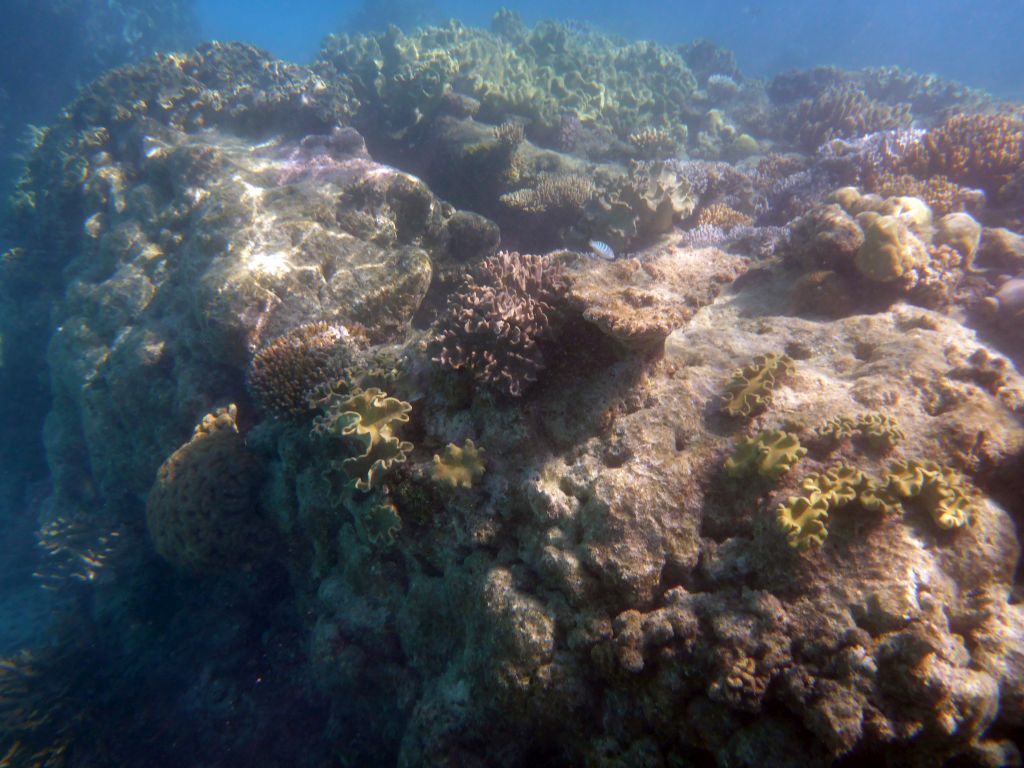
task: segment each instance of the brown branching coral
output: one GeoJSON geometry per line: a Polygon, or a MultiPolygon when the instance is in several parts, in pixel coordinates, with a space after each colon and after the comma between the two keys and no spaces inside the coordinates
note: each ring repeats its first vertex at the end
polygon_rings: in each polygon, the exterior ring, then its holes
{"type": "Polygon", "coordinates": [[[191,439],[172,454],[160,468],[147,500],[146,517],[150,536],[158,553],[174,565],[193,572],[217,571],[251,563],[264,556],[270,541],[269,527],[258,511],[256,498],[260,477],[260,467],[245,445],[236,425],[237,408],[232,405],[206,415],[196,428],[191,439]]]}
{"type": "Polygon", "coordinates": [[[500,199],[508,207],[528,213],[579,212],[595,195],[595,186],[589,178],[576,174],[544,174],[533,188],[526,188],[502,195],[500,199]]]}
{"type": "Polygon", "coordinates": [[[741,226],[748,226],[753,224],[753,218],[723,203],[717,202],[703,207],[696,213],[695,226],[705,225],[718,227],[722,229],[729,229],[741,226]]]}
{"type": "Polygon", "coordinates": [[[1014,116],[954,115],[937,129],[928,132],[906,159],[911,166],[919,165],[918,159],[926,160],[929,175],[944,175],[956,182],[979,187],[994,193],[1003,187],[1024,162],[1024,122],[1014,116]],[[918,158],[923,151],[925,158],[918,158]]]}
{"type": "Polygon", "coordinates": [[[667,130],[662,128],[647,127],[629,134],[629,140],[641,159],[651,160],[666,159],[674,156],[678,151],[679,144],[685,144],[685,130],[678,138],[667,130]]]}
{"type": "Polygon", "coordinates": [[[525,134],[525,128],[523,122],[510,120],[504,122],[497,126],[492,130],[492,135],[497,142],[502,145],[511,148],[515,148],[524,140],[525,134]]]}
{"type": "Polygon", "coordinates": [[[309,397],[318,385],[338,377],[352,354],[346,349],[348,333],[344,327],[323,322],[315,322],[301,325],[279,337],[257,352],[251,362],[248,373],[249,388],[260,405],[270,412],[280,417],[297,417],[307,414],[309,397]]]}
{"type": "Polygon", "coordinates": [[[945,175],[938,175],[922,180],[908,173],[898,175],[886,170],[865,174],[864,187],[867,192],[876,193],[884,197],[901,196],[916,197],[925,201],[937,217],[952,212],[981,209],[984,204],[984,195],[980,191],[956,184],[945,175]]]}
{"type": "Polygon", "coordinates": [[[825,89],[812,99],[802,100],[791,115],[786,131],[787,136],[806,150],[813,151],[826,142],[838,138],[850,138],[878,131],[909,127],[912,119],[909,107],[904,104],[890,106],[871,100],[861,89],[850,86],[834,86],[825,89]]]}
{"type": "Polygon", "coordinates": [[[562,268],[552,264],[546,257],[508,252],[502,252],[483,261],[478,276],[468,275],[461,291],[450,297],[446,314],[439,321],[439,332],[434,339],[435,361],[445,366],[470,372],[475,380],[515,397],[521,396],[546,365],[539,341],[553,337],[559,307],[565,292],[565,280],[562,268]]]}

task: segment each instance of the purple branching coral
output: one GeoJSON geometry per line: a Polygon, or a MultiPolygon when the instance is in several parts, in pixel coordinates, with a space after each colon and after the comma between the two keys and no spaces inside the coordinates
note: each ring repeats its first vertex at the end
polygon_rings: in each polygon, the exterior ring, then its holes
{"type": "Polygon", "coordinates": [[[434,337],[435,361],[451,368],[470,371],[476,381],[495,388],[513,397],[519,397],[531,383],[536,381],[545,364],[541,342],[551,339],[557,325],[560,305],[566,289],[564,270],[545,257],[508,252],[501,252],[483,261],[476,275],[467,275],[461,290],[450,297],[446,311],[438,323],[439,333],[434,337]]]}

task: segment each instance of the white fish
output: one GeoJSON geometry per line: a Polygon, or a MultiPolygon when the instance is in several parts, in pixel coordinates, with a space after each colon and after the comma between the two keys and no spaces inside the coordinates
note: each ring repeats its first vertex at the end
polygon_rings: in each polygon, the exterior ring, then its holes
{"type": "Polygon", "coordinates": [[[591,240],[588,244],[592,252],[599,257],[610,261],[616,259],[616,254],[611,246],[604,242],[596,240],[591,240]]]}

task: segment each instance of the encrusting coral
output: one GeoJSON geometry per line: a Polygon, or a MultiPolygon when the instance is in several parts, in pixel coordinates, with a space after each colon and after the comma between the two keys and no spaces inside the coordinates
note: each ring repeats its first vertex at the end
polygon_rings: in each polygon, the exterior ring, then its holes
{"type": "Polygon", "coordinates": [[[441,455],[435,454],[430,471],[432,479],[439,484],[447,485],[454,488],[472,488],[474,481],[479,480],[485,470],[482,448],[477,448],[471,439],[467,439],[462,447],[449,443],[441,455]]]}
{"type": "Polygon", "coordinates": [[[553,338],[565,289],[564,270],[545,257],[502,252],[483,261],[476,276],[468,274],[461,290],[449,298],[447,310],[438,325],[439,333],[434,337],[435,361],[444,366],[470,372],[475,380],[514,397],[520,397],[537,378],[547,363],[540,342],[553,338]]]}
{"type": "Polygon", "coordinates": [[[732,456],[725,462],[725,472],[729,477],[738,479],[756,475],[773,482],[790,470],[807,452],[795,435],[779,430],[766,430],[759,433],[756,437],[740,439],[732,456]]]}
{"type": "Polygon", "coordinates": [[[722,396],[721,410],[733,417],[746,417],[752,415],[766,407],[776,384],[795,371],[795,363],[788,355],[773,353],[759,355],[748,365],[735,371],[722,396]]]}
{"type": "Polygon", "coordinates": [[[369,491],[380,486],[384,477],[396,463],[403,463],[413,446],[394,435],[393,431],[399,424],[408,422],[412,405],[392,397],[378,388],[355,390],[346,397],[334,397],[323,406],[323,412],[314,419],[313,433],[322,436],[338,436],[352,438],[358,445],[358,453],[339,462],[333,459],[330,463],[332,471],[341,470],[360,491],[369,491]]]}
{"type": "Polygon", "coordinates": [[[248,370],[247,382],[257,402],[265,409],[279,417],[299,417],[309,412],[309,398],[317,387],[339,376],[342,370],[351,360],[347,330],[343,326],[320,322],[301,325],[272,341],[254,355],[248,370]]]}
{"type": "Polygon", "coordinates": [[[195,429],[191,439],[168,457],[159,470],[146,504],[146,520],[150,536],[158,553],[172,564],[192,572],[219,571],[253,563],[265,555],[270,543],[270,529],[260,512],[256,500],[261,472],[260,465],[246,447],[236,423],[237,407],[231,405],[206,415],[195,429]]]}

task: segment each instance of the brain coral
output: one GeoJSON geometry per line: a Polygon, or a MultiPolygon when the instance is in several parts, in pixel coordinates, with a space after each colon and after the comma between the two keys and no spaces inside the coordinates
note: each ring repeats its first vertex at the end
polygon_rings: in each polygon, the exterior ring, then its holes
{"type": "Polygon", "coordinates": [[[538,342],[553,336],[557,312],[565,292],[564,271],[544,257],[502,252],[483,261],[477,276],[468,275],[461,290],[449,299],[446,314],[440,319],[433,345],[437,353],[434,361],[446,366],[470,372],[477,381],[515,397],[521,396],[545,366],[544,354],[538,342]]]}
{"type": "Polygon", "coordinates": [[[278,416],[302,416],[309,411],[308,399],[317,387],[337,378],[345,364],[351,360],[351,352],[346,350],[347,330],[342,326],[321,322],[314,322],[299,326],[279,337],[258,351],[250,363],[247,379],[249,387],[258,403],[265,409],[278,416]]]}
{"type": "Polygon", "coordinates": [[[174,565],[193,572],[215,571],[252,563],[265,554],[270,542],[270,529],[258,510],[256,500],[261,474],[259,465],[247,449],[236,425],[237,408],[231,404],[205,416],[189,441],[176,450],[161,466],[147,500],[146,519],[150,536],[158,553],[174,565]]]}

